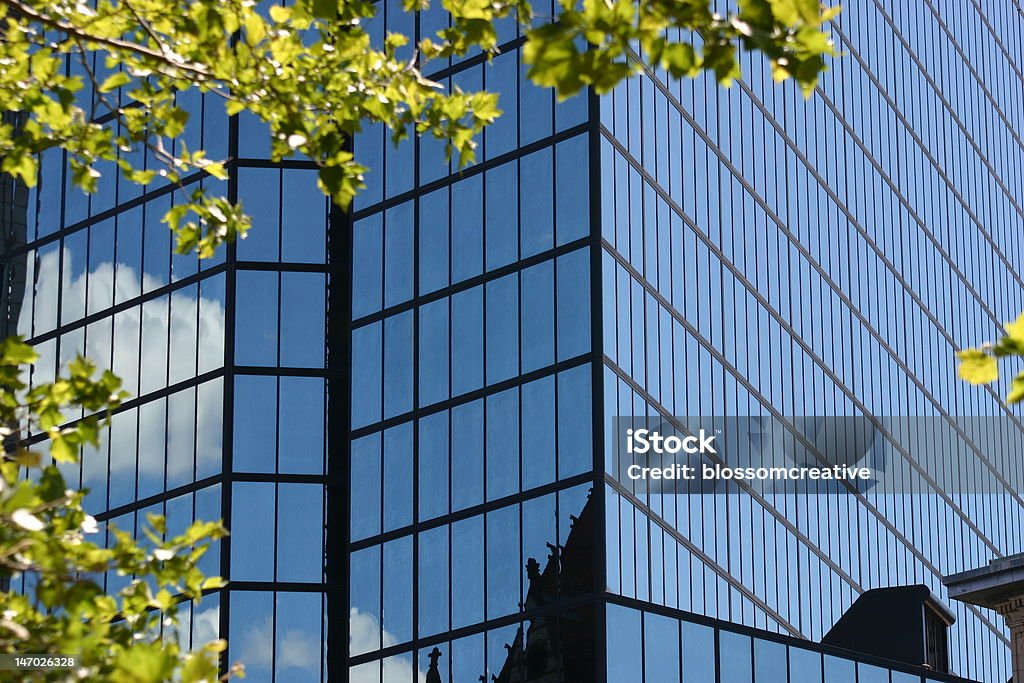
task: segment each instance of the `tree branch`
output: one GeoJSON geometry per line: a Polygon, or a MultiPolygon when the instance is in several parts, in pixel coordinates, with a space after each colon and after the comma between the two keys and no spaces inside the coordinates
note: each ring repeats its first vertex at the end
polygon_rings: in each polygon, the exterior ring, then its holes
{"type": "Polygon", "coordinates": [[[159,61],[172,68],[188,71],[203,79],[209,79],[213,77],[204,65],[174,60],[165,53],[137,43],[116,38],[102,37],[91,34],[68,22],[41,12],[19,0],[0,0],[4,4],[16,12],[49,28],[64,32],[77,39],[98,44],[111,48],[130,52],[159,61]]]}

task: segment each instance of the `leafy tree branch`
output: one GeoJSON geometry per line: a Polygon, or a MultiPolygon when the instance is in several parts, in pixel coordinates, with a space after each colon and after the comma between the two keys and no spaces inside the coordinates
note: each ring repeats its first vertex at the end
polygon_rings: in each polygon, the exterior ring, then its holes
{"type": "MultiPolygon", "coordinates": [[[[724,17],[714,13],[708,0],[559,0],[556,18],[537,17],[526,0],[443,0],[432,9],[429,0],[405,0],[405,12],[443,11],[449,19],[447,28],[421,38],[390,32],[376,45],[366,28],[380,7],[369,0],[300,0],[288,6],[273,6],[265,17],[251,0],[100,0],[94,4],[37,0],[0,0],[0,107],[26,116],[23,127],[0,126],[0,169],[35,185],[40,152],[59,147],[68,153],[74,186],[94,193],[103,179],[101,162],[114,162],[125,180],[143,185],[177,181],[198,171],[224,180],[230,172],[230,159],[209,159],[204,150],[187,150],[182,137],[191,118],[175,95],[190,88],[217,95],[229,114],[250,113],[268,125],[273,160],[296,156],[313,160],[319,168],[319,187],[344,207],[364,185],[365,165],[351,153],[351,138],[368,124],[384,124],[397,143],[411,131],[440,138],[460,163],[472,162],[478,133],[501,115],[496,93],[449,90],[424,76],[437,61],[479,48],[492,55],[499,49],[495,21],[511,17],[526,35],[523,51],[531,79],[568,97],[590,86],[603,93],[647,63],[665,68],[675,77],[691,77],[708,70],[724,85],[739,77],[737,50],[758,50],[767,56],[776,80],[794,79],[810,94],[833,48],[825,27],[837,10],[821,8],[816,0],[739,0],[736,10],[724,17]],[[99,102],[116,117],[119,126],[102,125],[82,101],[99,102]],[[128,153],[142,149],[162,167],[136,167],[128,153]],[[74,57],[86,76],[68,73],[65,66],[74,57]],[[90,62],[105,67],[102,79],[90,62]]],[[[165,219],[177,236],[177,250],[210,256],[222,242],[244,235],[250,224],[242,207],[200,192],[179,191],[179,205],[165,219]]]]}
{"type": "MultiPolygon", "coordinates": [[[[25,671],[23,680],[89,680],[139,683],[211,681],[222,677],[219,658],[226,645],[216,640],[190,650],[178,630],[178,607],[184,599],[198,604],[206,592],[224,587],[222,579],[204,576],[197,565],[211,542],[227,534],[219,522],[196,522],[179,535],[171,535],[163,516],[149,515],[141,543],[127,532],[108,525],[109,542],[101,543],[101,525],[83,509],[84,492],[69,489],[57,464],[76,462],[82,446],[98,445],[100,432],[124,397],[119,380],[108,371],[97,374],[94,364],[80,358],[70,363],[66,377],[30,387],[25,383],[26,367],[37,360],[36,352],[15,337],[0,341],[0,416],[6,446],[0,460],[0,617],[0,654],[80,655],[78,671],[25,671]],[[102,576],[114,573],[129,577],[125,586],[118,591],[104,591],[102,576]],[[72,422],[68,417],[84,411],[84,416],[72,422]],[[41,434],[47,438],[31,446],[41,434]],[[163,633],[163,638],[143,637],[163,633]]],[[[234,666],[227,675],[242,671],[234,666]]]]}

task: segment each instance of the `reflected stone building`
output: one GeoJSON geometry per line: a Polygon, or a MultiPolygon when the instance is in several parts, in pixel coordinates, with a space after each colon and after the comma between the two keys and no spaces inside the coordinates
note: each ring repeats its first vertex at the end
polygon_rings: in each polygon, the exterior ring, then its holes
{"type": "MultiPolygon", "coordinates": [[[[60,152],[43,155],[37,189],[3,188],[4,324],[31,340],[42,355],[32,381],[44,381],[78,352],[121,374],[134,397],[116,414],[108,441],[67,472],[70,483],[91,488],[87,504],[102,520],[135,530],[148,511],[167,514],[173,531],[195,518],[224,518],[232,532],[204,562],[232,582],[187,612],[190,638],[225,636],[254,681],[346,680],[355,683],[766,683],[926,683],[967,679],[1003,683],[1009,676],[1008,634],[998,614],[948,599],[940,578],[1022,550],[1024,423],[991,392],[956,381],[953,349],[994,337],[997,326],[1024,309],[1020,227],[1023,220],[1021,15],[1010,3],[878,3],[847,6],[830,28],[841,52],[812,99],[772,82],[760,57],[743,56],[744,79],[728,90],[705,78],[679,82],[654,69],[603,95],[563,101],[527,82],[515,25],[501,25],[501,54],[434,64],[428,75],[446,87],[499,91],[504,115],[483,134],[476,164],[461,171],[444,160],[443,145],[429,138],[392,146],[384,129],[369,127],[354,140],[357,157],[373,169],[349,213],[330,207],[315,186],[315,167],[301,160],[272,164],[261,128],[247,117],[226,118],[220,103],[189,93],[189,147],[232,159],[232,180],[210,188],[242,201],[255,220],[250,236],[207,261],[171,254],[170,234],[159,219],[175,199],[171,187],[118,184],[112,167],[92,198],[71,191],[60,152]],[[707,493],[650,492],[617,475],[615,417],[683,426],[677,415],[773,419],[797,438],[788,416],[857,417],[887,439],[887,488],[825,486],[780,494],[733,485],[707,493]],[[922,647],[883,656],[852,634],[914,616],[930,634],[922,647]],[[922,415],[945,426],[938,436],[895,437],[887,418],[922,415]],[[964,414],[1000,419],[999,436],[963,426],[964,414]],[[942,477],[932,477],[924,456],[946,464],[942,477]],[[863,605],[882,602],[893,610],[879,615],[863,605]]],[[[427,35],[447,25],[440,6],[413,18],[386,0],[370,31],[427,35]]]]}

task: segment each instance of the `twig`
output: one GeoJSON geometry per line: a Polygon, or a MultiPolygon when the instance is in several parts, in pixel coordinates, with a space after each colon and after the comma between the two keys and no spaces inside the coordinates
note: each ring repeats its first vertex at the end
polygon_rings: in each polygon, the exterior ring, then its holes
{"type": "Polygon", "coordinates": [[[211,74],[203,65],[183,61],[179,62],[171,58],[165,53],[134,42],[120,39],[97,36],[83,31],[78,27],[68,22],[38,11],[34,8],[17,0],[0,0],[5,5],[17,12],[46,26],[66,33],[78,39],[95,43],[119,50],[131,52],[157,60],[173,68],[189,71],[205,79],[211,78],[211,74]]]}

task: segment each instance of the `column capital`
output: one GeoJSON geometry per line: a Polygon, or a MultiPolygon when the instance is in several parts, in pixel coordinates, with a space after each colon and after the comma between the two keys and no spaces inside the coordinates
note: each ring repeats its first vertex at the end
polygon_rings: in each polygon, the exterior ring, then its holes
{"type": "Polygon", "coordinates": [[[1002,602],[993,607],[1005,620],[1008,627],[1012,629],[1024,626],[1024,596],[1018,596],[1002,602]]]}

